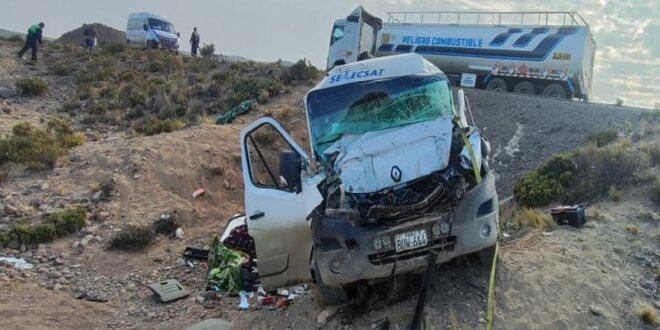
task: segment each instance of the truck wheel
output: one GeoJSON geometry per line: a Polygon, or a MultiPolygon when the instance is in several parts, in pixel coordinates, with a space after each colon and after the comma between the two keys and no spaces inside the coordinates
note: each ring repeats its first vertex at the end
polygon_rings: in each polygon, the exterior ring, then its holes
{"type": "Polygon", "coordinates": [[[551,84],[544,88],[543,92],[543,96],[553,98],[565,98],[567,97],[567,93],[563,86],[562,86],[558,84],[551,84]]]}
{"type": "Polygon", "coordinates": [[[327,286],[324,284],[316,262],[314,262],[314,273],[317,287],[318,287],[321,297],[326,305],[331,306],[342,305],[350,302],[350,299],[348,293],[345,289],[341,288],[336,288],[327,286]]]}
{"type": "Polygon", "coordinates": [[[514,86],[513,92],[516,93],[530,95],[535,95],[536,91],[534,87],[530,82],[526,81],[521,81],[514,86]]]}
{"type": "Polygon", "coordinates": [[[506,92],[508,91],[506,82],[503,79],[499,78],[494,78],[487,84],[486,89],[487,90],[498,92],[506,92]]]}
{"type": "Polygon", "coordinates": [[[496,245],[497,244],[495,244],[490,247],[481,250],[477,252],[480,263],[484,266],[490,267],[492,264],[493,258],[495,253],[496,245]]]}

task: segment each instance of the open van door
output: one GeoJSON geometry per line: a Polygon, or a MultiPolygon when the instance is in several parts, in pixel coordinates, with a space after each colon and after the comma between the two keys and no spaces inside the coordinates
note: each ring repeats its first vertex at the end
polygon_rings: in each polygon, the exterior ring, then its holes
{"type": "Polygon", "coordinates": [[[245,188],[245,199],[246,221],[249,233],[255,242],[257,257],[257,266],[262,283],[265,288],[272,289],[291,284],[311,281],[311,271],[310,264],[312,245],[311,223],[310,214],[324,200],[317,187],[319,181],[309,176],[309,158],[276,121],[266,116],[252,123],[242,131],[240,139],[243,177],[245,188]]]}

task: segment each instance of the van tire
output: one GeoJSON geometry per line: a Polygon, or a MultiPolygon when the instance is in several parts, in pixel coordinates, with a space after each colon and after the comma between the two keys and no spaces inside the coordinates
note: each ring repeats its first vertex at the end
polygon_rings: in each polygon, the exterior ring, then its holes
{"type": "Polygon", "coordinates": [[[553,98],[558,98],[563,99],[567,98],[567,93],[565,89],[562,85],[554,83],[549,85],[544,88],[543,92],[543,96],[553,98]]]}
{"type": "Polygon", "coordinates": [[[529,95],[535,95],[536,91],[533,85],[533,84],[528,81],[521,81],[514,86],[513,92],[515,93],[529,95]]]}
{"type": "Polygon", "coordinates": [[[316,262],[314,262],[314,276],[316,281],[316,285],[320,293],[321,298],[324,304],[328,306],[333,306],[342,305],[346,304],[350,302],[350,298],[348,293],[346,289],[341,288],[329,287],[324,284],[316,262]]]}
{"type": "Polygon", "coordinates": [[[478,257],[481,264],[482,265],[488,267],[492,266],[493,259],[495,254],[496,247],[496,243],[490,247],[481,250],[477,252],[478,257]]]}
{"type": "Polygon", "coordinates": [[[487,83],[486,90],[488,90],[498,92],[507,92],[508,90],[506,82],[503,79],[499,78],[494,78],[487,83]]]}

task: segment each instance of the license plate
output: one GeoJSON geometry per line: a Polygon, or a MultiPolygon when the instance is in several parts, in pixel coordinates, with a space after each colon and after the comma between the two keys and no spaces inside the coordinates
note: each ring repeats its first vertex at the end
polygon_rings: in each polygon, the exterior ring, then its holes
{"type": "Polygon", "coordinates": [[[396,235],[395,238],[396,252],[400,252],[426,246],[428,245],[428,240],[427,235],[425,230],[417,230],[419,231],[408,232],[396,235]]]}

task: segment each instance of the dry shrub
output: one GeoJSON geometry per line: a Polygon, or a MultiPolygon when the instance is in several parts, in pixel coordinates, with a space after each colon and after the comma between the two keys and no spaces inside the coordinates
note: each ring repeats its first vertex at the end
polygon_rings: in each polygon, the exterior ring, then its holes
{"type": "Polygon", "coordinates": [[[649,157],[651,162],[651,166],[656,166],[654,165],[660,164],[660,142],[652,142],[648,143],[642,144],[640,146],[640,150],[647,154],[649,157]]]}
{"type": "Polygon", "coordinates": [[[622,192],[615,186],[611,186],[608,192],[608,197],[613,201],[617,202],[621,201],[622,197],[622,192]]]}
{"type": "Polygon", "coordinates": [[[176,213],[171,214],[163,214],[160,218],[153,223],[152,227],[154,232],[158,234],[164,235],[170,237],[174,237],[177,228],[181,227],[180,223],[177,220],[176,213]]]}
{"type": "Polygon", "coordinates": [[[262,90],[259,94],[259,95],[257,99],[259,104],[264,104],[268,103],[270,96],[269,92],[266,90],[262,90]]]}
{"type": "Polygon", "coordinates": [[[81,133],[77,133],[72,130],[68,121],[62,119],[57,118],[49,120],[47,128],[36,128],[26,122],[15,125],[12,129],[12,135],[6,138],[0,138],[0,164],[9,161],[24,164],[34,168],[52,167],[58,158],[68,153],[69,149],[84,143],[85,137],[81,133]]]}
{"type": "Polygon", "coordinates": [[[660,325],[660,320],[658,320],[657,314],[655,310],[651,307],[642,307],[638,312],[639,315],[644,322],[649,325],[656,326],[660,325]]]}
{"type": "Polygon", "coordinates": [[[180,120],[176,119],[167,119],[163,120],[153,117],[151,117],[146,120],[138,123],[134,125],[134,129],[139,133],[147,136],[156,135],[162,133],[167,133],[175,131],[181,129],[186,125],[180,120]]]}
{"type": "Polygon", "coordinates": [[[551,216],[546,213],[542,213],[532,209],[524,208],[520,211],[515,213],[514,217],[514,221],[520,226],[524,226],[531,227],[539,229],[549,229],[553,228],[555,224],[551,216]]]}
{"type": "Polygon", "coordinates": [[[23,94],[28,95],[35,96],[42,95],[46,93],[48,89],[46,82],[39,78],[29,77],[25,77],[18,79],[16,83],[16,87],[20,89],[23,94]]]}
{"type": "Polygon", "coordinates": [[[153,229],[149,226],[144,226],[128,225],[122,229],[122,230],[111,237],[108,245],[108,249],[113,250],[132,250],[141,249],[149,245],[153,242],[155,235],[153,229]]]}
{"type": "Polygon", "coordinates": [[[204,111],[202,102],[194,99],[189,101],[187,109],[185,116],[188,121],[191,122],[195,122],[203,115],[204,111]]]}
{"type": "Polygon", "coordinates": [[[53,64],[53,65],[49,67],[49,72],[54,75],[63,76],[68,76],[72,74],[74,70],[70,63],[64,62],[58,62],[53,64]]]}
{"type": "Polygon", "coordinates": [[[618,132],[613,129],[609,129],[602,131],[588,136],[588,140],[595,144],[596,146],[601,147],[610,144],[616,140],[618,136],[618,132]]]}
{"type": "Polygon", "coordinates": [[[62,211],[50,214],[49,216],[49,220],[53,225],[55,229],[57,236],[61,237],[78,231],[84,226],[86,218],[86,210],[82,207],[75,207],[77,208],[72,208],[62,211]]]}
{"type": "Polygon", "coordinates": [[[536,171],[525,176],[519,181],[514,190],[516,200],[524,206],[542,206],[556,200],[569,204],[576,204],[599,197],[607,193],[612,186],[622,187],[634,181],[642,168],[642,159],[630,142],[625,141],[618,143],[598,147],[594,145],[578,149],[572,152],[553,156],[536,171]]]}
{"type": "Polygon", "coordinates": [[[626,230],[631,233],[635,235],[637,235],[639,233],[640,229],[638,225],[634,224],[630,224],[626,226],[626,230]]]}

